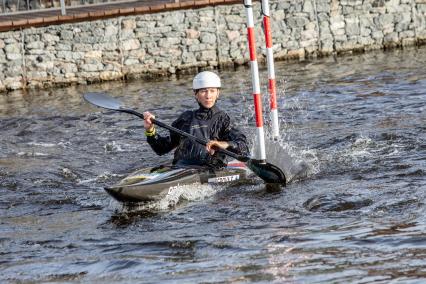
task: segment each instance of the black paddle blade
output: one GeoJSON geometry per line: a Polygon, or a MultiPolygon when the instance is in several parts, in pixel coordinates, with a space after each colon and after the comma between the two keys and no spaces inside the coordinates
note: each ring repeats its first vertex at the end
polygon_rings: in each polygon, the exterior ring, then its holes
{"type": "Polygon", "coordinates": [[[265,183],[270,184],[280,184],[284,186],[286,185],[286,178],[282,170],[276,166],[272,164],[268,163],[263,163],[252,160],[249,160],[247,163],[248,167],[257,175],[265,181],[265,183]]]}
{"type": "Polygon", "coordinates": [[[120,110],[122,103],[118,100],[114,98],[110,97],[103,93],[91,92],[92,93],[87,93],[83,96],[85,100],[92,104],[97,106],[100,107],[112,110],[120,110]]]}

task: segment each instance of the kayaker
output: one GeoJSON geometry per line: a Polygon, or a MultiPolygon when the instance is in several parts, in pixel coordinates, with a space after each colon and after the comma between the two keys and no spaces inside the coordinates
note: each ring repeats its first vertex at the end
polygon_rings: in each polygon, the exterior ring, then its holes
{"type": "Polygon", "coordinates": [[[172,124],[172,126],[186,132],[209,141],[206,147],[187,138],[182,137],[172,132],[167,136],[162,136],[158,134],[154,125],[150,119],[156,117],[149,112],[144,112],[144,124],[147,141],[153,150],[159,155],[163,155],[175,149],[174,155],[173,164],[178,165],[190,165],[207,166],[217,168],[225,166],[225,155],[214,151],[218,148],[226,149],[235,153],[247,156],[249,155],[246,137],[242,132],[235,128],[228,114],[217,107],[216,102],[219,97],[221,85],[221,81],[218,75],[213,72],[207,71],[203,71],[195,76],[193,80],[193,93],[200,108],[183,112],[172,124]]]}

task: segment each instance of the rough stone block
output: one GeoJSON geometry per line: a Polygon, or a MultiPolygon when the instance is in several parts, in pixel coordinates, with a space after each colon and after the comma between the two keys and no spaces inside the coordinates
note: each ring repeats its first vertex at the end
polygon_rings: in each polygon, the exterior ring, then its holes
{"type": "Polygon", "coordinates": [[[135,64],[139,64],[139,60],[134,58],[128,58],[124,60],[123,64],[126,66],[135,65],[135,64]]]}
{"type": "Polygon", "coordinates": [[[416,39],[414,38],[406,38],[402,39],[402,43],[401,41],[402,46],[412,46],[416,44],[416,39]]]}
{"type": "Polygon", "coordinates": [[[96,58],[98,59],[102,57],[102,51],[98,50],[92,50],[85,53],[85,58],[96,58]]]}
{"type": "Polygon", "coordinates": [[[201,56],[202,59],[208,61],[217,60],[217,57],[216,50],[209,50],[205,51],[202,51],[201,56]]]}
{"type": "Polygon", "coordinates": [[[304,58],[305,56],[305,49],[303,48],[295,50],[290,50],[288,51],[287,56],[290,58],[304,58]]]}
{"type": "Polygon", "coordinates": [[[360,35],[360,28],[358,19],[354,18],[350,18],[345,21],[345,31],[348,36],[360,35]]]}
{"type": "Polygon", "coordinates": [[[126,19],[121,22],[121,26],[122,30],[128,29],[132,30],[136,28],[136,22],[134,18],[128,18],[130,19],[126,19]]]}
{"type": "Polygon", "coordinates": [[[295,17],[293,17],[287,20],[287,24],[291,29],[296,28],[304,27],[309,21],[308,18],[297,16],[295,17]]]}
{"type": "Polygon", "coordinates": [[[22,89],[23,87],[23,79],[21,76],[17,76],[15,77],[9,77],[5,78],[3,82],[6,89],[11,90],[15,90],[22,89]]]}
{"type": "Polygon", "coordinates": [[[10,61],[21,60],[22,60],[22,55],[19,53],[7,53],[6,55],[6,59],[10,61]]]}
{"type": "Polygon", "coordinates": [[[186,32],[186,38],[191,39],[195,39],[199,38],[200,34],[200,31],[193,29],[187,29],[186,32]]]}
{"type": "Polygon", "coordinates": [[[211,33],[202,33],[200,37],[200,41],[203,43],[208,44],[215,44],[216,42],[216,35],[211,33]]]}
{"type": "Polygon", "coordinates": [[[60,39],[63,40],[72,40],[74,36],[73,32],[70,30],[61,30],[60,33],[60,39]]]}
{"type": "Polygon", "coordinates": [[[140,44],[139,40],[135,39],[128,39],[130,40],[123,41],[122,44],[122,49],[126,51],[131,50],[135,50],[140,48],[140,44]]]}
{"type": "Polygon", "coordinates": [[[389,14],[382,14],[384,15],[379,15],[379,16],[374,18],[374,24],[375,24],[377,29],[384,29],[394,25],[394,19],[393,15],[389,14]]]}
{"type": "Polygon", "coordinates": [[[44,33],[42,36],[42,40],[46,42],[58,42],[60,40],[59,36],[47,33],[44,33]]]}

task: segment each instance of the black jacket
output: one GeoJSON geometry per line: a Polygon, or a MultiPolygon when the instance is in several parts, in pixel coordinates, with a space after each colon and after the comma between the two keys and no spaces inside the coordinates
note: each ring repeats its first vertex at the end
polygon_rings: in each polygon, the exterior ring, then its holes
{"type": "MultiPolygon", "coordinates": [[[[186,111],[179,116],[172,124],[172,126],[193,135],[204,139],[208,141],[213,140],[226,141],[231,145],[226,149],[238,154],[248,156],[249,152],[245,135],[240,132],[239,130],[232,126],[229,115],[215,106],[209,109],[200,106],[199,110],[186,111]]],[[[165,154],[176,148],[174,155],[173,164],[196,165],[215,167],[222,167],[226,164],[225,161],[226,156],[217,152],[211,156],[206,150],[204,146],[185,137],[182,137],[177,134],[170,132],[169,136],[163,137],[157,134],[147,137],[147,141],[155,152],[159,155],[165,154]]]]}

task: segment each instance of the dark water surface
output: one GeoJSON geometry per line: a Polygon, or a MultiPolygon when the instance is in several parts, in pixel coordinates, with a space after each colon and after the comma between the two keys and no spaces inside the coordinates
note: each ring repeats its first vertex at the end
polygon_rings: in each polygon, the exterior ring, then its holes
{"type": "MultiPolygon", "coordinates": [[[[278,164],[286,154],[293,164],[305,164],[303,175],[293,168],[288,169],[292,181],[281,192],[268,192],[262,184],[223,189],[209,186],[194,186],[168,196],[160,202],[127,208],[113,200],[103,191],[103,186],[114,183],[133,170],[167,161],[171,156],[157,157],[146,144],[141,121],[133,116],[94,108],[83,101],[81,95],[90,91],[105,91],[141,111],[150,110],[168,124],[182,111],[196,106],[189,90],[191,77],[151,82],[112,83],[45,91],[0,95],[0,282],[21,282],[172,283],[272,282],[281,283],[421,283],[426,280],[426,219],[425,215],[426,175],[426,48],[400,50],[292,63],[281,62],[277,64],[282,146],[268,149],[268,156],[278,164]]],[[[252,141],[254,123],[249,69],[221,72],[225,87],[219,105],[231,114],[252,141]]],[[[266,73],[264,69],[261,74],[264,82],[266,73]]]]}

